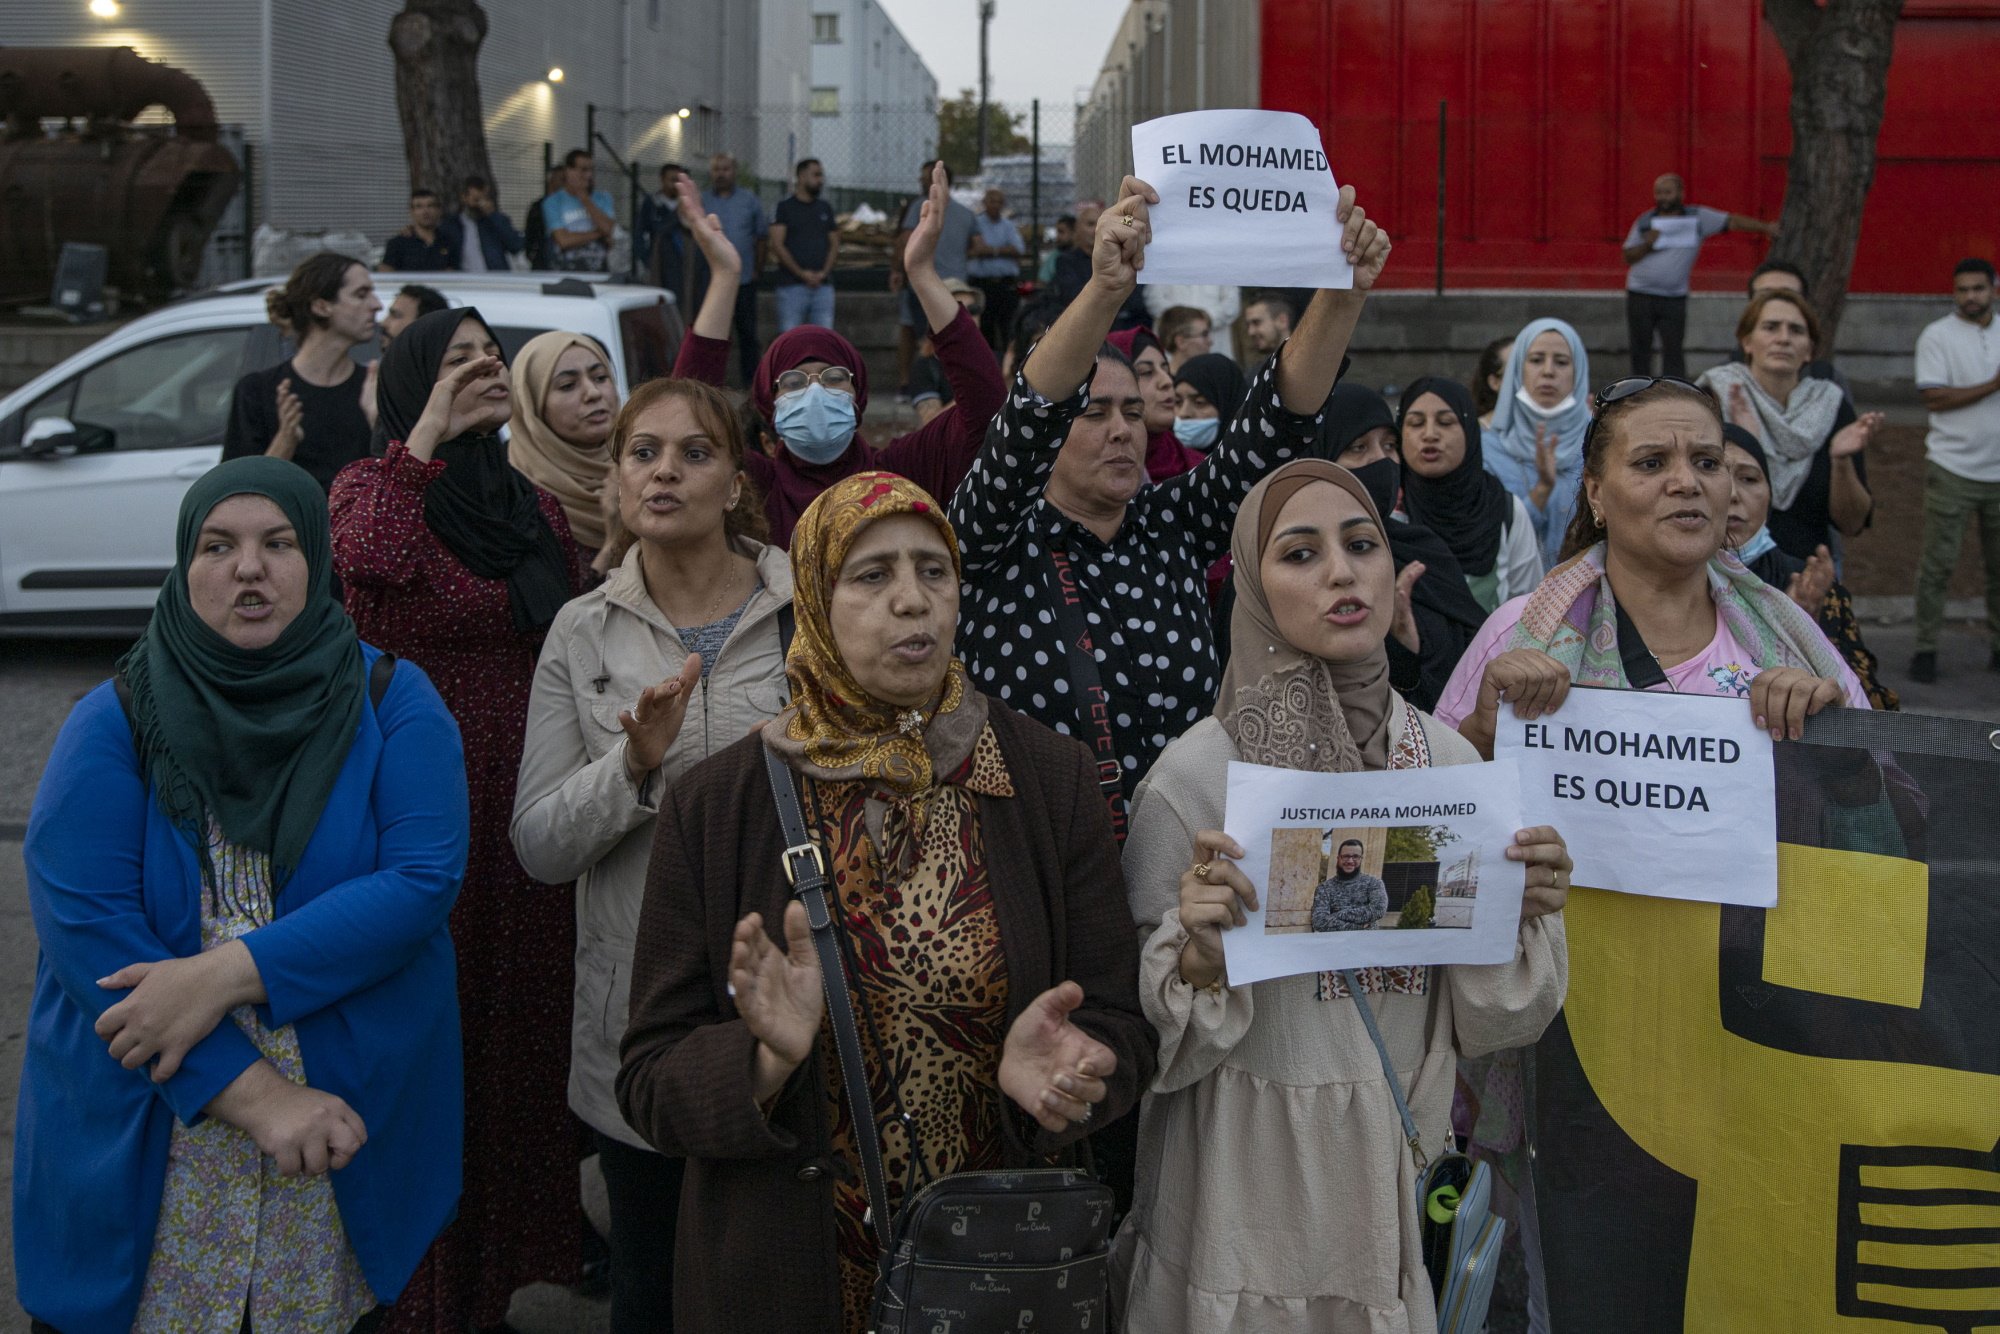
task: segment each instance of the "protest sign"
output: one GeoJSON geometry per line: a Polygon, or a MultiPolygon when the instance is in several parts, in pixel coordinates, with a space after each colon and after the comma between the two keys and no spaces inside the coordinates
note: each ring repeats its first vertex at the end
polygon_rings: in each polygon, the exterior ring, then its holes
{"type": "Polygon", "coordinates": [[[1501,962],[1515,957],[1525,866],[1504,856],[1518,828],[1519,778],[1507,762],[1361,773],[1316,773],[1231,762],[1224,828],[1247,852],[1240,867],[1258,892],[1259,905],[1245,926],[1222,933],[1231,984],[1341,968],[1501,962]]]}
{"type": "Polygon", "coordinates": [[[1833,708],[1807,721],[1804,740],[1774,746],[1780,867],[1779,906],[1767,910],[1574,889],[1565,910],[1569,975],[1566,1005],[1535,1050],[1533,1171],[1552,1329],[1680,1334],[1929,1330],[1963,1334],[2000,1325],[2000,973],[1993,960],[2000,945],[2000,736],[1988,722],[1833,708]]]}
{"type": "Polygon", "coordinates": [[[1236,284],[1344,289],[1353,287],[1353,270],[1341,248],[1341,226],[1336,217],[1338,188],[1315,125],[1296,113],[1254,110],[1219,110],[1182,113],[1136,124],[1131,131],[1135,174],[1156,189],[1161,201],[1150,208],[1152,234],[1140,280],[1146,283],[1236,284]]]}
{"type": "Polygon", "coordinates": [[[1698,219],[1692,215],[1660,216],[1656,215],[1649,225],[1659,233],[1654,245],[1656,249],[1696,248],[1701,242],[1698,219]]]}
{"type": "Polygon", "coordinates": [[[1520,766],[1524,822],[1551,825],[1563,833],[1575,863],[1573,884],[1632,893],[1769,907],[1777,902],[1777,860],[1771,738],[1755,727],[1750,709],[1742,699],[1602,689],[1573,689],[1558,712],[1528,723],[1503,704],[1496,720],[1495,758],[1512,758],[1520,766]]]}

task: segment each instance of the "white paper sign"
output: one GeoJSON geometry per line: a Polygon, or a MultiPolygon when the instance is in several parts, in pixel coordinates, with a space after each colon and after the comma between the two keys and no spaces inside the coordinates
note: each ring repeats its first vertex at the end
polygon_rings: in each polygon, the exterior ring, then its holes
{"type": "MultiPolygon", "coordinates": [[[[1341,227],[1335,217],[1339,191],[1315,125],[1301,114],[1258,110],[1215,110],[1182,113],[1137,124],[1131,130],[1135,174],[1157,190],[1161,202],[1150,209],[1152,235],[1140,280],[1145,283],[1230,284],[1346,289],[1353,286],[1352,268],[1340,247],[1341,227]]],[[[1116,218],[1107,211],[1099,226],[1116,218]]]]}
{"type": "Polygon", "coordinates": [[[1496,723],[1495,759],[1511,758],[1520,766],[1523,821],[1551,825],[1564,835],[1575,864],[1573,884],[1639,894],[1768,908],[1777,904],[1777,839],[1772,741],[1754,723],[1744,699],[1602,689],[1574,689],[1557,713],[1526,723],[1503,704],[1496,723]]]}
{"type": "Polygon", "coordinates": [[[1700,245],[1699,224],[1697,217],[1681,215],[1663,217],[1656,215],[1649,226],[1660,234],[1654,244],[1655,249],[1695,248],[1700,245]]]}
{"type": "Polygon", "coordinates": [[[1328,775],[1233,762],[1229,766],[1225,829],[1247,852],[1239,866],[1258,891],[1259,906],[1245,925],[1222,933],[1231,984],[1340,968],[1505,962],[1516,952],[1525,867],[1504,855],[1519,827],[1519,776],[1512,762],[1328,775]]]}

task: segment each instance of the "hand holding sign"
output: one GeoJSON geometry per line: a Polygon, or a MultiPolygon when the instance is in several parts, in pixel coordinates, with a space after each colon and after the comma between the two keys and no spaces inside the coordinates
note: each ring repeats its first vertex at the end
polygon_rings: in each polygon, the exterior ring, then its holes
{"type": "Polygon", "coordinates": [[[1134,125],[1131,135],[1135,173],[1158,189],[1151,220],[1159,233],[1149,259],[1149,283],[1210,283],[1367,289],[1379,273],[1388,241],[1352,208],[1352,193],[1339,191],[1317,130],[1309,119],[1293,113],[1252,110],[1186,112],[1134,125]]]}
{"type": "Polygon", "coordinates": [[[1122,182],[1119,199],[1099,217],[1092,256],[1093,279],[1123,295],[1134,287],[1146,262],[1146,247],[1152,236],[1150,206],[1159,202],[1159,194],[1144,181],[1127,175],[1122,182]]]}

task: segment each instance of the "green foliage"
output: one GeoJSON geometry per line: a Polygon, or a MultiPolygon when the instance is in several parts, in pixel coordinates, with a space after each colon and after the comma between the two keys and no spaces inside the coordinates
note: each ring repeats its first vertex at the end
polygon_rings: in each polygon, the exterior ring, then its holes
{"type": "Polygon", "coordinates": [[[1385,862],[1424,862],[1440,860],[1438,849],[1454,839],[1449,826],[1417,826],[1391,827],[1387,832],[1384,858],[1385,862]]]}
{"type": "MultiPolygon", "coordinates": [[[[957,98],[940,102],[938,112],[939,134],[938,157],[946,163],[954,181],[960,181],[977,173],[980,167],[978,136],[979,111],[977,91],[967,87],[957,98]]],[[[1011,113],[998,103],[989,103],[987,110],[988,156],[1028,154],[1032,151],[1032,141],[1020,131],[1026,113],[1011,113]]]]}
{"type": "Polygon", "coordinates": [[[1403,908],[1398,921],[1398,929],[1419,929],[1431,927],[1434,923],[1435,901],[1433,887],[1424,884],[1413,893],[1403,908]]]}

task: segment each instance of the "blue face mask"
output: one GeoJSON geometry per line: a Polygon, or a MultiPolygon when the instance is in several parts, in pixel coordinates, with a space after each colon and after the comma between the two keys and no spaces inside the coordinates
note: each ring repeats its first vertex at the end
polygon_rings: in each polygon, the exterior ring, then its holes
{"type": "Polygon", "coordinates": [[[803,462],[810,464],[826,464],[838,459],[846,450],[855,433],[857,422],[854,398],[849,394],[835,392],[816,383],[777,399],[773,425],[786,447],[803,462]]]}
{"type": "Polygon", "coordinates": [[[1173,432],[1179,442],[1186,447],[1205,451],[1212,448],[1219,436],[1221,423],[1219,418],[1194,419],[1176,417],[1173,426],[1173,432]]]}

